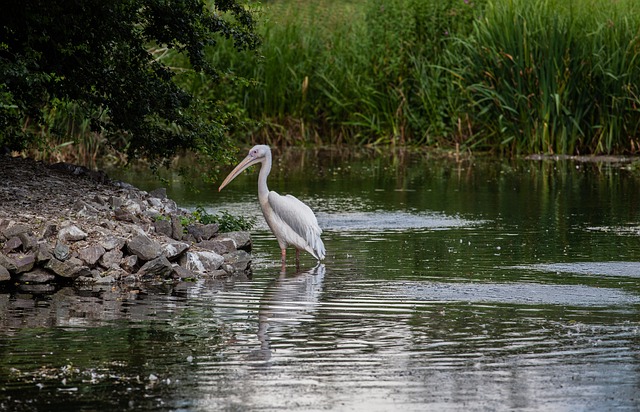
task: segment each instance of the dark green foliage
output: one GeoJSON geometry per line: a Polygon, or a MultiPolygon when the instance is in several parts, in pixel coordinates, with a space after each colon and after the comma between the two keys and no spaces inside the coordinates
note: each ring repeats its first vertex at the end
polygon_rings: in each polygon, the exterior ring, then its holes
{"type": "Polygon", "coordinates": [[[130,155],[159,159],[168,157],[181,149],[193,149],[216,154],[225,144],[225,125],[220,113],[208,110],[215,102],[199,101],[173,81],[174,73],[150,52],[157,50],[170,50],[184,56],[187,69],[202,73],[213,82],[220,74],[204,56],[223,38],[231,39],[236,49],[253,48],[257,43],[251,14],[234,0],[215,1],[215,6],[210,8],[201,0],[116,0],[112,1],[54,0],[5,0],[0,19],[0,144],[13,149],[21,149],[34,143],[46,112],[60,102],[73,102],[84,118],[90,119],[91,130],[100,132],[113,144],[121,143],[130,155]]]}

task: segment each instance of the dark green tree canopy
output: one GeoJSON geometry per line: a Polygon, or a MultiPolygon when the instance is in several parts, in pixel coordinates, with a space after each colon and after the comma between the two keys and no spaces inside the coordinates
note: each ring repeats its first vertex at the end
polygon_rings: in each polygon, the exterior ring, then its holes
{"type": "Polygon", "coordinates": [[[217,0],[206,3],[200,0],[4,0],[0,17],[0,145],[15,150],[30,145],[36,133],[25,125],[26,120],[36,124],[42,120],[43,109],[56,102],[73,102],[91,121],[92,128],[111,138],[126,136],[129,154],[154,158],[170,156],[180,149],[198,149],[211,152],[221,147],[224,137],[224,129],[217,119],[220,114],[203,114],[202,105],[194,104],[192,96],[173,81],[174,72],[154,58],[150,50],[154,47],[163,47],[184,55],[193,70],[215,78],[218,74],[206,59],[206,51],[222,38],[232,39],[237,49],[255,48],[258,42],[251,12],[235,0],[217,0]]]}

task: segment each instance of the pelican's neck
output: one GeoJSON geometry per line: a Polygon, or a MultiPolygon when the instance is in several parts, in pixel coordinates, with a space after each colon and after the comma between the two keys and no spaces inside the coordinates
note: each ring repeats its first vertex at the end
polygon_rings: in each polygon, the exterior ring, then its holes
{"type": "Polygon", "coordinates": [[[270,172],[272,165],[272,160],[271,153],[267,152],[262,162],[261,167],[259,174],[258,181],[258,192],[259,200],[263,203],[267,201],[269,190],[267,186],[267,178],[270,172]]]}

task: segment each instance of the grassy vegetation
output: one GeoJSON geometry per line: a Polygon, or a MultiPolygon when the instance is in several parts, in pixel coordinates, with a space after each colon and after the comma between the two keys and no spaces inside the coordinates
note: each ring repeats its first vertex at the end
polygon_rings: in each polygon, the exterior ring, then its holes
{"type": "Polygon", "coordinates": [[[452,70],[452,61],[458,69],[456,54],[462,47],[456,36],[465,37],[472,33],[475,16],[481,11],[483,2],[467,3],[463,1],[381,0],[356,1],[325,0],[311,3],[290,1],[271,2],[263,11],[263,46],[259,57],[227,53],[222,49],[212,56],[218,64],[227,64],[228,71],[255,81],[237,89],[224,84],[217,91],[220,95],[234,90],[233,101],[244,109],[248,117],[262,123],[263,127],[252,134],[253,140],[274,142],[324,144],[340,143],[361,144],[433,144],[457,139],[459,127],[457,118],[466,104],[460,91],[458,70],[452,70]]]}
{"type": "MultiPolygon", "coordinates": [[[[204,224],[218,224],[220,232],[224,233],[236,231],[245,231],[249,230],[255,226],[257,220],[253,217],[247,217],[238,215],[234,215],[225,210],[221,211],[220,214],[209,214],[203,207],[198,207],[191,215],[194,221],[204,224]]],[[[186,226],[189,222],[183,222],[186,226]]]]}
{"type": "Polygon", "coordinates": [[[473,37],[466,41],[470,70],[465,71],[465,81],[469,88],[475,127],[481,131],[486,144],[492,147],[501,146],[520,152],[540,152],[572,154],[577,152],[602,153],[637,151],[640,127],[640,2],[627,0],[614,1],[596,0],[550,0],[530,2],[529,1],[495,1],[489,4],[482,19],[476,24],[473,37]]]}
{"type": "Polygon", "coordinates": [[[512,153],[621,153],[638,151],[640,63],[640,3],[632,0],[396,0],[327,0],[311,3],[286,0],[268,3],[262,12],[264,44],[259,58],[249,55],[233,55],[222,49],[211,57],[225,64],[229,72],[255,80],[251,83],[239,85],[227,83],[210,91],[226,96],[249,118],[263,125],[250,131],[252,141],[318,144],[402,144],[487,149],[512,153]]]}
{"type": "MultiPolygon", "coordinates": [[[[229,114],[225,125],[234,141],[312,145],[345,144],[366,145],[401,145],[486,150],[507,153],[637,153],[640,149],[640,2],[634,0],[323,0],[316,1],[280,0],[264,3],[258,11],[263,45],[259,53],[236,52],[229,41],[209,53],[208,58],[223,71],[218,83],[188,70],[179,56],[168,53],[159,56],[180,71],[179,82],[202,101],[218,101],[207,110],[215,112],[225,108],[229,114]]],[[[82,123],[75,122],[74,130],[82,130],[82,123]]]]}

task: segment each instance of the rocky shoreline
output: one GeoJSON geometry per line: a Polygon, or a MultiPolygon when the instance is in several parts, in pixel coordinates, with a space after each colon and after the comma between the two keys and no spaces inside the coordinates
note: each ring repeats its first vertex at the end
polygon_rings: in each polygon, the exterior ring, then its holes
{"type": "Polygon", "coordinates": [[[4,156],[0,158],[0,285],[13,283],[47,290],[58,284],[96,284],[133,283],[151,281],[175,281],[251,273],[251,239],[247,232],[220,233],[217,225],[195,223],[188,212],[178,207],[162,188],[148,193],[125,183],[112,181],[103,173],[64,163],[49,165],[27,159],[4,156]]]}

